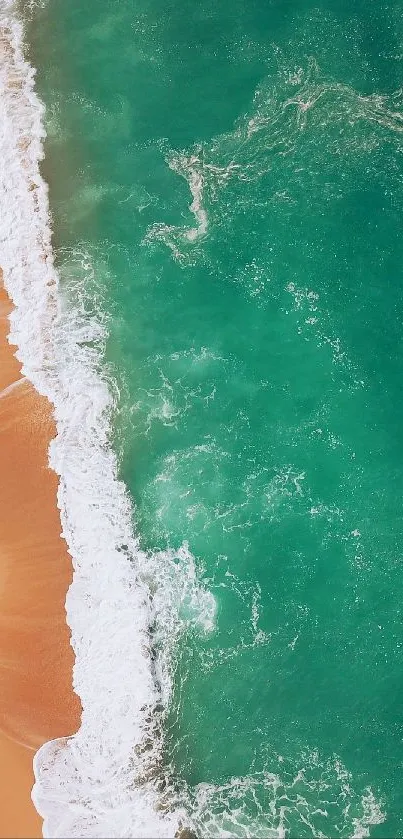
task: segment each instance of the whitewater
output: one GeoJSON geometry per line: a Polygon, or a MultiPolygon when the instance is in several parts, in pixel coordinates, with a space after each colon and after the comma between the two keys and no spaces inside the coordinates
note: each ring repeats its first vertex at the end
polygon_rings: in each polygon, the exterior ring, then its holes
{"type": "MultiPolygon", "coordinates": [[[[216,628],[217,608],[215,598],[199,578],[194,557],[186,541],[176,549],[149,553],[141,550],[133,526],[133,508],[128,492],[118,477],[118,462],[110,443],[116,390],[104,363],[107,329],[101,316],[89,315],[79,294],[73,304],[60,283],[52,252],[52,234],[47,185],[40,172],[45,137],[44,108],[35,91],[35,70],[24,58],[24,30],[12,2],[0,0],[0,243],[0,261],[6,288],[16,307],[11,316],[10,342],[17,345],[23,373],[53,405],[58,434],[50,446],[49,462],[59,477],[58,503],[64,535],[71,555],[75,574],[65,602],[75,655],[74,686],[84,709],[78,734],[45,744],[35,756],[33,801],[44,820],[44,837],[172,837],[187,828],[208,836],[287,836],[287,815],[291,810],[316,835],[315,819],[328,814],[312,810],[310,798],[325,783],[338,786],[337,807],[343,815],[343,835],[369,836],[370,826],[384,821],[381,806],[369,788],[360,796],[360,817],[350,817],[351,777],[336,758],[323,762],[316,752],[304,755],[300,771],[280,777],[269,770],[230,780],[221,786],[202,782],[192,790],[176,775],[176,769],[164,763],[164,725],[169,707],[179,637],[189,629],[208,635],[216,628]]],[[[192,156],[167,165],[188,181],[196,226],[180,232],[179,240],[200,241],[208,234],[209,219],[203,205],[203,179],[192,156]]],[[[165,225],[156,226],[149,237],[163,240],[167,232],[167,243],[176,257],[177,230],[165,225]]]]}
{"type": "Polygon", "coordinates": [[[18,346],[17,355],[30,382],[53,403],[58,433],[50,448],[50,464],[59,477],[58,501],[63,532],[73,560],[74,578],[65,602],[75,655],[74,686],[83,706],[81,728],[74,737],[48,742],[35,754],[33,802],[44,819],[44,836],[173,836],[186,816],[182,811],[171,812],[168,800],[163,808],[159,788],[161,781],[162,719],[170,691],[170,653],[166,643],[160,655],[153,651],[150,627],[173,642],[182,622],[176,616],[182,596],[194,604],[192,619],[204,623],[214,619],[214,599],[198,586],[193,560],[185,545],[178,552],[149,556],[140,551],[132,529],[132,508],[124,486],[117,478],[117,461],[109,443],[113,397],[100,369],[106,333],[100,323],[63,303],[52,253],[48,189],[40,173],[45,133],[43,126],[44,109],[34,90],[35,72],[23,55],[23,28],[11,3],[2,1],[0,8],[0,57],[1,261],[5,286],[16,307],[11,317],[10,342],[18,346]],[[165,598],[151,597],[148,580],[157,581],[160,569],[165,598]]]}

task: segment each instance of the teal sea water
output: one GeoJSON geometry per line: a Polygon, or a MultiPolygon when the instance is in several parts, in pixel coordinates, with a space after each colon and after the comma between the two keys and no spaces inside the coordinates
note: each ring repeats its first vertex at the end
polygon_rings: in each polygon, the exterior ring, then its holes
{"type": "Polygon", "coordinates": [[[115,401],[113,441],[122,477],[134,502],[133,523],[143,551],[159,556],[153,584],[155,599],[177,598],[175,616],[151,629],[157,664],[169,641],[172,688],[165,688],[163,765],[200,836],[403,837],[402,593],[403,589],[402,445],[403,193],[403,5],[401,0],[316,0],[202,0],[198,3],[134,0],[49,0],[43,7],[25,8],[29,60],[37,69],[37,90],[46,107],[44,177],[49,181],[55,253],[64,295],[107,328],[104,359],[115,401]]]}

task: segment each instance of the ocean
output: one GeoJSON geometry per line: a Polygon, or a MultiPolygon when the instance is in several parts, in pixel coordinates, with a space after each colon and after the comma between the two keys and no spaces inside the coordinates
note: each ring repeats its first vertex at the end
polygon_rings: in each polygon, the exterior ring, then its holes
{"type": "Polygon", "coordinates": [[[22,82],[9,86],[1,122],[4,169],[0,199],[6,234],[5,278],[17,308],[11,323],[27,376],[54,403],[58,432],[49,460],[60,477],[59,508],[76,574],[66,602],[76,659],[74,684],[83,704],[82,728],[75,737],[45,744],[35,756],[34,802],[45,820],[44,836],[111,837],[394,837],[403,837],[402,595],[403,585],[402,449],[403,189],[403,0],[288,0],[225,0],[167,3],[160,0],[49,0],[12,6],[0,0],[10,35],[0,65],[22,82]]]}

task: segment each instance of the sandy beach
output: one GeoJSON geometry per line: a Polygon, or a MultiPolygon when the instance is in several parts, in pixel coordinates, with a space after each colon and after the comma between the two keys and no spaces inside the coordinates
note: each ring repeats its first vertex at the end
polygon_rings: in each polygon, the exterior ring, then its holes
{"type": "Polygon", "coordinates": [[[32,761],[34,752],[45,740],[73,733],[79,726],[81,708],[78,698],[72,689],[73,652],[70,643],[70,633],[66,623],[65,598],[72,575],[71,561],[61,534],[60,518],[56,503],[57,477],[48,466],[48,445],[55,433],[50,403],[37,393],[29,382],[21,376],[20,367],[7,340],[11,304],[1,284],[0,289],[0,550],[0,782],[0,837],[41,837],[41,821],[29,797],[33,782],[32,761]]]}

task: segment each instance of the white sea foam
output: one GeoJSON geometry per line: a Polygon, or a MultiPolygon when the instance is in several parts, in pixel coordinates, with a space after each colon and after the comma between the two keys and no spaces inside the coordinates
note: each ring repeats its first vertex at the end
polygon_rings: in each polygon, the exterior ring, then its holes
{"type": "Polygon", "coordinates": [[[173,836],[185,813],[171,809],[165,793],[165,810],[160,796],[162,739],[158,715],[170,693],[169,644],[158,645],[158,636],[167,632],[173,643],[184,624],[209,629],[214,621],[214,602],[198,583],[193,559],[186,547],[175,553],[151,556],[141,552],[132,531],[132,511],[125,488],[117,478],[117,462],[109,444],[110,418],[113,401],[106,382],[99,371],[105,336],[104,327],[93,317],[85,316],[78,299],[76,311],[63,306],[52,256],[47,187],[40,174],[39,163],[43,156],[43,108],[34,91],[34,69],[23,59],[23,30],[8,0],[0,0],[0,206],[1,212],[0,259],[5,285],[16,307],[11,318],[11,341],[16,344],[24,373],[54,405],[58,433],[50,448],[50,463],[60,477],[58,496],[63,531],[74,563],[74,578],[65,603],[75,652],[74,686],[83,704],[82,726],[76,736],[44,744],[35,757],[34,803],[44,818],[44,836],[173,836]],[[158,582],[165,584],[165,597],[158,596],[158,582]],[[153,598],[148,584],[153,581],[153,598]]]}
{"type": "MultiPolygon", "coordinates": [[[[163,770],[161,722],[170,697],[172,656],[179,634],[186,628],[207,633],[214,627],[216,608],[213,596],[199,583],[194,559],[186,543],[176,551],[147,554],[141,551],[132,531],[132,513],[125,487],[118,481],[116,460],[109,444],[110,415],[113,405],[111,390],[100,372],[106,332],[104,323],[84,308],[80,294],[75,294],[75,310],[64,305],[52,257],[47,188],[39,171],[44,136],[43,108],[34,91],[34,71],[22,57],[22,29],[8,0],[0,0],[0,261],[6,286],[16,306],[11,319],[11,341],[17,344],[24,373],[54,405],[58,433],[50,449],[50,462],[60,478],[58,497],[63,530],[74,562],[74,579],[65,604],[75,652],[74,685],[83,703],[82,725],[77,735],[45,744],[35,756],[34,802],[44,818],[44,835],[56,837],[172,837],[182,822],[206,836],[285,836],[288,824],[296,819],[315,835],[324,835],[316,825],[328,816],[320,799],[328,780],[339,782],[340,811],[356,837],[368,836],[370,825],[380,823],[385,816],[370,789],[361,797],[353,794],[349,776],[335,764],[323,765],[310,756],[306,767],[287,779],[283,771],[284,759],[278,756],[283,776],[267,771],[229,780],[222,785],[200,784],[192,790],[179,782],[174,789],[169,768],[163,770]]],[[[203,182],[193,161],[187,171],[197,226],[186,233],[191,240],[204,237],[208,222],[202,203],[203,182]]],[[[257,598],[252,602],[252,625],[257,628],[259,605],[257,598]]]]}
{"type": "Polygon", "coordinates": [[[148,231],[145,241],[159,240],[165,243],[171,250],[175,258],[182,262],[185,258],[183,247],[187,243],[194,244],[206,236],[209,223],[207,211],[203,205],[204,176],[202,163],[197,154],[181,155],[172,155],[168,162],[171,169],[187,181],[193,199],[189,207],[196,221],[196,227],[185,227],[168,225],[164,223],[156,223],[148,231]]]}
{"type": "Polygon", "coordinates": [[[250,839],[284,839],[289,836],[319,837],[323,838],[336,835],[353,839],[368,839],[371,826],[383,823],[386,817],[370,788],[361,795],[354,792],[351,775],[337,758],[323,760],[316,750],[307,751],[299,756],[299,768],[292,767],[282,755],[273,755],[272,762],[277,762],[278,771],[251,772],[243,777],[234,777],[222,784],[201,783],[187,793],[187,804],[191,817],[191,824],[200,836],[224,839],[250,839]]]}

